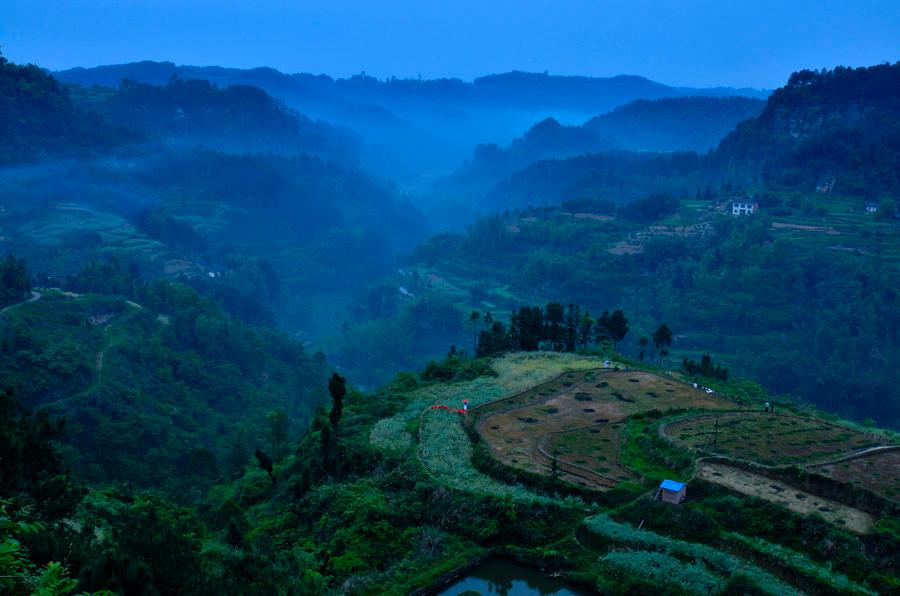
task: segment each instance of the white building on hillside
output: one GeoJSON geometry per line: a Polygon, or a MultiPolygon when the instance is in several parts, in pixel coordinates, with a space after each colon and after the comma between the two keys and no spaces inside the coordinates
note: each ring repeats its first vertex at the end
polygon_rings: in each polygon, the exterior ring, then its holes
{"type": "Polygon", "coordinates": [[[732,215],[746,215],[754,213],[758,210],[758,203],[750,202],[734,201],[732,204],[732,215]]]}

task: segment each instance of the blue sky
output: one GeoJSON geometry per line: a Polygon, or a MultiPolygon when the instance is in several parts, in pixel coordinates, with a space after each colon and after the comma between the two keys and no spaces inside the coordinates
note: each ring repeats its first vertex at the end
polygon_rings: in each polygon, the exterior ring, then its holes
{"type": "Polygon", "coordinates": [[[15,62],[32,62],[54,69],[152,59],[186,64],[249,67],[265,65],[289,72],[310,72],[344,76],[364,71],[376,77],[456,76],[467,80],[483,74],[516,70],[601,76],[636,73],[671,85],[776,87],[794,70],[848,65],[856,66],[900,60],[900,1],[783,0],[779,2],[708,0],[655,1],[639,0],[458,0],[443,3],[426,0],[309,1],[257,0],[4,0],[0,18],[0,40],[4,54],[15,62]]]}

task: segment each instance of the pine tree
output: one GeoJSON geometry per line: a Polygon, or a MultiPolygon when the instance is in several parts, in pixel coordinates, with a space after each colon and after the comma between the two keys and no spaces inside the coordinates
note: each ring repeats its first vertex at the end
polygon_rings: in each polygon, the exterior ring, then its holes
{"type": "Polygon", "coordinates": [[[659,366],[661,369],[663,358],[669,354],[668,348],[671,346],[673,338],[672,332],[664,322],[653,334],[653,338],[654,344],[659,354],[659,366]]]}
{"type": "Polygon", "coordinates": [[[628,324],[628,320],[625,316],[623,310],[615,310],[609,319],[608,318],[607,326],[609,337],[613,342],[613,352],[615,352],[618,343],[623,340],[629,330],[628,324]]]}

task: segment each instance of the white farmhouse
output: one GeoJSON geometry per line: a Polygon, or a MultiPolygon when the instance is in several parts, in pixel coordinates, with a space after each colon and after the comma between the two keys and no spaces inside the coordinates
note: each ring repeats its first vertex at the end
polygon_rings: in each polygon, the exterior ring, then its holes
{"type": "Polygon", "coordinates": [[[752,202],[734,201],[732,204],[732,215],[748,215],[754,213],[758,210],[759,206],[757,202],[752,202]]]}

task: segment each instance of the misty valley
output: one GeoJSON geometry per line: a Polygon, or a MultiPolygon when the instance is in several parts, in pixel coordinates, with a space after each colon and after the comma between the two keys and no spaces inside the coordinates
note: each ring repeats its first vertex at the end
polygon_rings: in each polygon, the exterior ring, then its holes
{"type": "Polygon", "coordinates": [[[822,69],[802,64],[777,88],[673,86],[635,75],[600,77],[511,71],[471,79],[342,76],[146,61],[56,70],[0,57],[0,594],[892,594],[900,591],[900,62],[822,69]]]}

